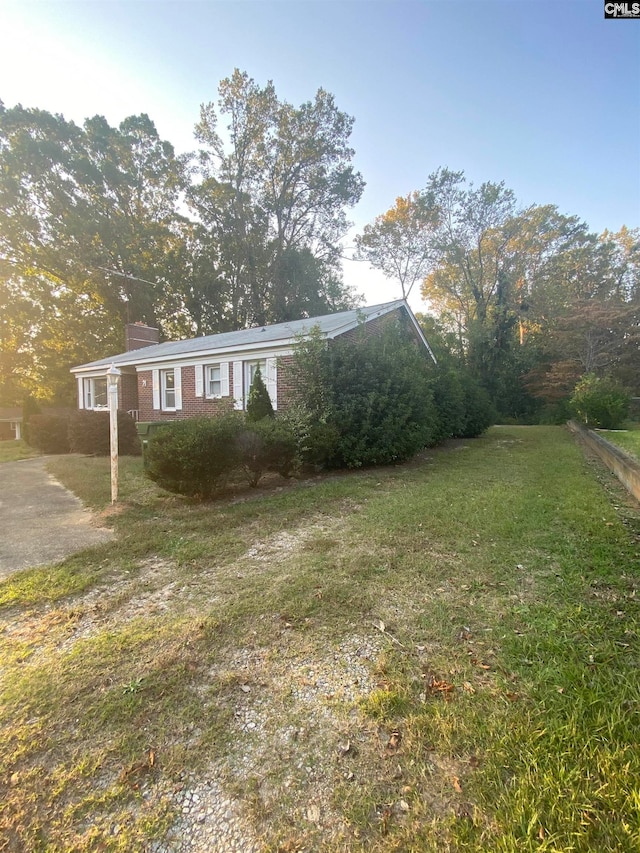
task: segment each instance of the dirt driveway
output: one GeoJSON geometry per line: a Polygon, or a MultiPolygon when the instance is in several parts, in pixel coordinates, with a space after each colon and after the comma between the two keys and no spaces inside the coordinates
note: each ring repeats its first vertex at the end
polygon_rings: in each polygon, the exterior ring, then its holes
{"type": "Polygon", "coordinates": [[[59,560],[74,552],[109,540],[113,535],[112,531],[95,526],[90,512],[84,508],[80,500],[47,473],[43,457],[0,464],[0,580],[14,571],[59,560]]]}

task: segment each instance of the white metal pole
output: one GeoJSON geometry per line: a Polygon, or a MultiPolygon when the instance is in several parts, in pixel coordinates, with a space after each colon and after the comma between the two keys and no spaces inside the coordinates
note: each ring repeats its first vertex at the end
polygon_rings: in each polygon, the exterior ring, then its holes
{"type": "Polygon", "coordinates": [[[112,505],[116,503],[118,495],[118,422],[117,418],[118,404],[118,379],[120,375],[120,371],[112,364],[107,374],[107,379],[109,399],[110,425],[110,445],[111,467],[111,501],[112,505]]]}

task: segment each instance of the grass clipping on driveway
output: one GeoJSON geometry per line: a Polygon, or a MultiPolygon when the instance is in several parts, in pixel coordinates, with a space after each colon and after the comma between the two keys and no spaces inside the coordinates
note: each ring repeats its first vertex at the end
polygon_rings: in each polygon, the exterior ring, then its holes
{"type": "MultiPolygon", "coordinates": [[[[415,464],[316,480],[239,501],[198,505],[161,494],[142,480],[138,461],[129,461],[121,473],[126,505],[110,517],[120,539],[52,566],[24,572],[0,585],[2,630],[0,700],[0,851],[236,850],[297,851],[634,851],[640,848],[638,621],[638,515],[608,476],[587,461],[562,427],[493,428],[486,437],[427,454],[415,464]]],[[[54,474],[95,505],[108,503],[108,468],[104,459],[60,458],[54,474]]]]}

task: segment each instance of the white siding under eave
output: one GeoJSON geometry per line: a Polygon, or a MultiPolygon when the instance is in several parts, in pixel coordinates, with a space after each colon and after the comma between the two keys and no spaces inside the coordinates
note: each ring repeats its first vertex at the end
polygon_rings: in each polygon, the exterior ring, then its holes
{"type": "Polygon", "coordinates": [[[266,358],[266,380],[265,384],[271,400],[272,405],[274,410],[277,410],[277,358],[266,358]]]}

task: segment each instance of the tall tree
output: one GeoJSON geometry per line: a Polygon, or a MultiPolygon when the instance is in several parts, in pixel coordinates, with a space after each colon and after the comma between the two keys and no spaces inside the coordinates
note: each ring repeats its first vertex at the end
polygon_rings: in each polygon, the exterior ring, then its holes
{"type": "Polygon", "coordinates": [[[396,207],[376,219],[357,240],[361,256],[400,282],[406,294],[416,278],[423,277],[421,292],[443,325],[457,336],[457,348],[476,377],[481,381],[504,416],[529,416],[536,404],[528,391],[551,396],[568,393],[581,373],[612,371],[627,381],[637,369],[638,296],[640,292],[640,233],[624,228],[617,234],[606,232],[599,239],[576,217],[562,215],[554,205],[536,205],[519,210],[513,192],[500,183],[467,184],[464,173],[442,168],[430,175],[424,189],[396,202],[396,207]]]}
{"type": "Polygon", "coordinates": [[[59,392],[61,388],[71,389],[68,365],[111,353],[123,345],[123,323],[132,320],[154,320],[157,295],[163,288],[163,270],[166,251],[176,217],[176,204],[184,182],[184,164],[176,158],[170,145],[160,140],[152,122],[145,115],[128,118],[116,129],[99,116],[86,121],[83,129],[59,115],[18,107],[6,109],[0,104],[0,256],[3,261],[3,288],[13,296],[7,321],[22,340],[20,382],[44,396],[59,392]],[[19,308],[25,302],[33,307],[28,315],[19,308]]]}
{"type": "Polygon", "coordinates": [[[423,280],[433,265],[434,251],[433,240],[437,217],[434,207],[427,204],[423,195],[414,191],[407,196],[397,198],[394,207],[376,218],[373,224],[365,226],[363,234],[356,237],[357,257],[361,260],[367,260],[373,267],[382,271],[386,277],[399,281],[403,300],[407,299],[411,293],[415,284],[423,280]]]}
{"type": "MultiPolygon", "coordinates": [[[[206,225],[223,233],[233,250],[225,254],[238,304],[233,308],[238,320],[251,324],[284,320],[277,294],[285,290],[291,278],[292,263],[298,271],[297,289],[307,288],[307,302],[322,302],[330,310],[339,277],[340,240],[348,228],[345,210],[358,202],[365,183],[352,166],[353,150],[348,146],[354,120],[336,108],[333,96],[320,88],[314,99],[296,108],[277,97],[272,81],[262,87],[238,69],[220,84],[218,104],[203,104],[195,136],[205,147],[200,156],[202,180],[190,194],[191,204],[206,225]],[[217,128],[221,116],[229,118],[226,129],[227,146],[217,128]],[[325,282],[332,292],[322,292],[325,282]],[[302,261],[312,257],[314,264],[302,261]]],[[[341,302],[348,305],[351,294],[342,287],[341,302]]]]}

